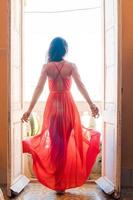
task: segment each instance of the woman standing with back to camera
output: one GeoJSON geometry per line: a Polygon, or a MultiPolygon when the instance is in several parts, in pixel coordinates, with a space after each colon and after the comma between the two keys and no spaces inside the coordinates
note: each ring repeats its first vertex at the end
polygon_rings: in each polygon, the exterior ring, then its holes
{"type": "Polygon", "coordinates": [[[63,193],[65,189],[72,188],[80,186],[84,184],[89,175],[93,165],[99,152],[100,134],[92,130],[90,140],[86,139],[83,134],[79,113],[70,91],[71,87],[72,78],[73,78],[79,90],[86,100],[90,107],[92,112],[93,117],[97,117],[99,115],[99,111],[95,104],[93,104],[85,87],[81,80],[80,76],[77,69],[76,65],[72,63],[65,60],[64,57],[68,50],[68,46],[66,41],[63,38],[57,37],[52,40],[49,48],[48,55],[48,62],[43,66],[39,80],[35,90],[30,104],[28,109],[21,118],[22,122],[27,122],[30,114],[34,106],[43,90],[47,77],[48,79],[50,92],[48,97],[44,111],[42,128],[40,133],[37,135],[22,141],[23,147],[23,152],[32,154],[33,162],[33,168],[35,175],[40,182],[44,185],[52,189],[57,191],[57,193],[63,193]]]}

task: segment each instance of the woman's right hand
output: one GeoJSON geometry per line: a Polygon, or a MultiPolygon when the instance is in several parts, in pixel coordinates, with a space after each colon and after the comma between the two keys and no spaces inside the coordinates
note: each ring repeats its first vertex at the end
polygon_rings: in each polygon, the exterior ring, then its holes
{"type": "Polygon", "coordinates": [[[94,104],[90,105],[90,107],[92,114],[93,117],[98,118],[99,116],[99,111],[98,107],[94,104]]]}
{"type": "Polygon", "coordinates": [[[23,115],[21,119],[21,121],[22,123],[27,122],[28,122],[28,119],[30,115],[30,112],[26,111],[23,115]]]}

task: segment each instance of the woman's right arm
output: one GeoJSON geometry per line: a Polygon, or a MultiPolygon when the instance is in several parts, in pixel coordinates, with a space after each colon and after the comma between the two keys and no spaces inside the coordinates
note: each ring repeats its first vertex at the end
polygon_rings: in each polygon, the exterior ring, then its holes
{"type": "Polygon", "coordinates": [[[85,86],[82,81],[79,72],[78,74],[78,70],[75,64],[72,64],[72,76],[77,86],[77,87],[82,95],[83,95],[90,107],[92,112],[92,114],[94,117],[99,116],[99,111],[97,107],[92,101],[87,91],[85,86]]]}
{"type": "Polygon", "coordinates": [[[29,106],[28,110],[24,113],[21,119],[22,122],[27,122],[28,120],[28,118],[37,101],[40,96],[42,92],[46,81],[47,75],[47,70],[46,65],[44,65],[41,72],[40,77],[39,79],[36,87],[33,94],[32,99],[29,106]]]}

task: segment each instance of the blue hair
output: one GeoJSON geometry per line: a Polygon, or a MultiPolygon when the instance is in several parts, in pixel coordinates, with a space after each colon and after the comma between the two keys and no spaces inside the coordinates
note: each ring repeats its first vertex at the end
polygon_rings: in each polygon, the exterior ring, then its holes
{"type": "Polygon", "coordinates": [[[57,37],[53,39],[50,44],[48,52],[48,62],[54,61],[58,61],[56,62],[63,60],[63,58],[67,52],[68,50],[68,45],[65,39],[64,39],[60,37],[57,37]]]}

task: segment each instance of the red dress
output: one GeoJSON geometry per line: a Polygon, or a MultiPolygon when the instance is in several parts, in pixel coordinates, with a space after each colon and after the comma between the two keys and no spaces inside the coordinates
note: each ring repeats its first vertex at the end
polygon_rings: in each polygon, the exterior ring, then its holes
{"type": "Polygon", "coordinates": [[[83,133],[79,113],[76,106],[70,91],[71,85],[71,78],[64,78],[61,73],[63,66],[63,64],[59,70],[58,65],[55,65],[58,73],[55,79],[49,79],[49,86],[50,92],[46,104],[44,112],[43,123],[41,131],[38,135],[26,139],[22,141],[23,147],[23,152],[32,154],[33,162],[33,168],[35,175],[40,182],[44,185],[52,189],[57,190],[63,190],[80,186],[84,184],[89,175],[93,165],[99,152],[100,135],[99,132],[91,131],[91,136],[89,140],[84,137],[83,133]],[[62,79],[63,86],[63,90],[58,90],[57,83],[58,78],[62,79]]]}

